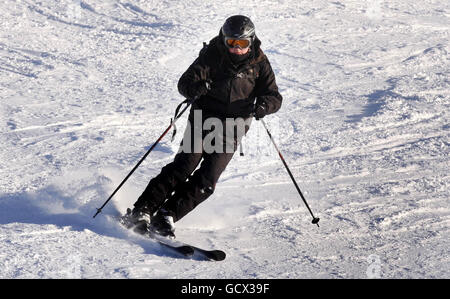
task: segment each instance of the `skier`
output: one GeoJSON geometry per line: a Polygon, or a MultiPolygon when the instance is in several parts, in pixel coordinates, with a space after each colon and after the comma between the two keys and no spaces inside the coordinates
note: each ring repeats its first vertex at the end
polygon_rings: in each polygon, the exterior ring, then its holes
{"type": "Polygon", "coordinates": [[[218,36],[214,37],[200,52],[198,57],[182,75],[178,83],[179,93],[189,99],[195,99],[190,110],[187,127],[180,148],[173,161],[162,168],[160,173],[152,179],[134,205],[133,211],[129,208],[124,218],[139,231],[149,230],[154,233],[167,237],[174,238],[174,224],[205,200],[214,192],[217,181],[231,159],[244,134],[248,131],[252,117],[257,120],[280,109],[282,101],[270,63],[260,47],[261,42],[255,34],[255,26],[247,16],[236,15],[228,18],[222,26],[218,36]],[[226,150],[207,151],[204,146],[207,137],[211,130],[204,129],[207,120],[212,118],[216,121],[214,127],[228,128],[223,130],[222,139],[217,138],[211,143],[215,149],[225,147],[226,150]],[[245,124],[244,130],[238,130],[236,122],[230,131],[225,122],[242,118],[245,124]]]}

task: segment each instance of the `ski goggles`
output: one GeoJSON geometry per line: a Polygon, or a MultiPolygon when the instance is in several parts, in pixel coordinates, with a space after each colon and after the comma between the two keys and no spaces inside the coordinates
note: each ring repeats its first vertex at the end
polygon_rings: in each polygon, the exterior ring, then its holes
{"type": "Polygon", "coordinates": [[[247,38],[241,39],[232,38],[228,37],[225,37],[225,45],[229,48],[239,47],[242,49],[248,48],[250,46],[251,40],[252,39],[245,39],[247,38]]]}

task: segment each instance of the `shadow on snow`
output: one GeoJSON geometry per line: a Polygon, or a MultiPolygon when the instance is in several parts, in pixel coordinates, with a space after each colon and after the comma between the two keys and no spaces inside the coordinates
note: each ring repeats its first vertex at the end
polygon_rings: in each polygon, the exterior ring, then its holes
{"type": "MultiPolygon", "coordinates": [[[[62,191],[55,187],[51,186],[35,192],[27,192],[12,194],[0,194],[0,224],[21,223],[25,223],[41,225],[55,225],[59,227],[71,227],[72,230],[79,231],[89,230],[99,235],[126,240],[138,245],[143,248],[146,254],[150,254],[158,256],[174,257],[183,257],[178,254],[162,248],[159,244],[144,237],[134,234],[122,227],[116,222],[115,218],[119,213],[111,203],[104,208],[101,214],[97,215],[96,219],[92,218],[96,211],[95,205],[101,205],[103,200],[94,200],[82,205],[77,202],[74,197],[64,195],[62,191]]],[[[98,192],[100,198],[106,198],[104,192],[98,192]]]]}
{"type": "Polygon", "coordinates": [[[400,79],[394,78],[389,79],[385,82],[390,85],[386,89],[380,90],[376,90],[369,94],[364,96],[367,100],[367,103],[363,109],[362,113],[348,116],[346,122],[351,123],[359,122],[366,117],[370,117],[374,116],[381,110],[383,106],[389,98],[399,98],[403,99],[407,101],[416,101],[421,99],[417,96],[404,96],[398,93],[394,92],[397,82],[400,79]]]}

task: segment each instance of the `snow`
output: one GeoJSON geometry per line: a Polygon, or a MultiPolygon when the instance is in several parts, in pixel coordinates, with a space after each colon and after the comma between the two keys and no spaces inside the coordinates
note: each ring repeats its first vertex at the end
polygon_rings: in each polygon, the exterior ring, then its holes
{"type": "MultiPolygon", "coordinates": [[[[270,1],[171,1],[63,0],[57,1],[5,0],[0,3],[2,31],[0,35],[0,278],[444,278],[450,278],[449,252],[450,198],[449,156],[450,114],[450,4],[446,1],[425,0],[359,1],[270,1]],[[168,125],[176,107],[183,99],[177,92],[176,84],[182,73],[196,57],[204,42],[214,37],[225,19],[232,14],[244,14],[251,17],[274,70],[284,101],[280,112],[265,119],[314,214],[321,219],[319,228],[311,223],[311,218],[260,123],[255,120],[244,142],[245,156],[236,155],[222,176],[212,197],[177,224],[177,237],[202,247],[222,249],[227,252],[227,260],[217,263],[182,258],[114,224],[113,216],[131,206],[150,180],[176,153],[181,135],[172,143],[166,136],[98,217],[91,217],[168,125]]],[[[178,122],[178,131],[183,132],[186,116],[178,122]]]]}

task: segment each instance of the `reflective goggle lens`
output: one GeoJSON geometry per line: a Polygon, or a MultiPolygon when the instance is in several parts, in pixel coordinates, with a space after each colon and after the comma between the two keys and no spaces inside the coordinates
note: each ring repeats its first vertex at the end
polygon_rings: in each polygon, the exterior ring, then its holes
{"type": "Polygon", "coordinates": [[[246,39],[237,39],[227,38],[226,41],[226,45],[231,48],[236,47],[234,46],[238,46],[241,48],[246,48],[250,45],[250,41],[246,39]]]}

